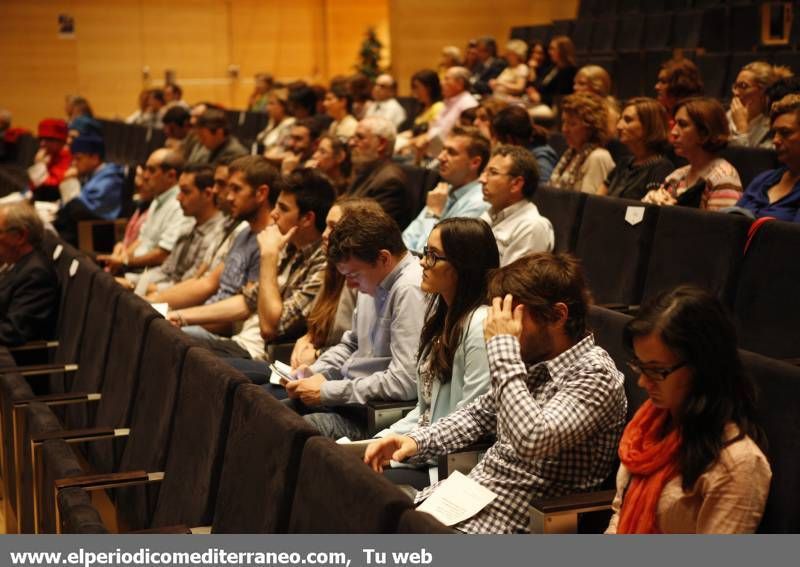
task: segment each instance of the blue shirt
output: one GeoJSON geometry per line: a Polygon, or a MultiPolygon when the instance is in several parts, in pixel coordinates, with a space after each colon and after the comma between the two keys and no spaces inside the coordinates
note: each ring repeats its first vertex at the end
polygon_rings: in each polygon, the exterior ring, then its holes
{"type": "Polygon", "coordinates": [[[102,163],[82,187],[78,198],[86,207],[90,211],[99,217],[106,220],[113,220],[119,217],[121,211],[124,180],[124,170],[120,165],[113,163],[102,163]]]}
{"type": "Polygon", "coordinates": [[[558,161],[559,157],[558,155],[552,147],[548,145],[541,145],[543,146],[534,147],[530,150],[536,159],[539,173],[539,183],[547,183],[551,176],[553,170],[558,161]]]}
{"type": "Polygon", "coordinates": [[[256,235],[249,226],[238,234],[225,258],[223,271],[220,277],[219,287],[216,293],[206,301],[206,304],[212,304],[237,294],[241,292],[243,287],[250,282],[259,282],[260,255],[256,235]]]}
{"type": "Polygon", "coordinates": [[[451,189],[446,203],[440,218],[435,218],[429,214],[426,206],[403,232],[403,240],[409,250],[421,252],[427,241],[431,231],[440,220],[458,217],[477,218],[489,208],[489,204],[483,200],[482,183],[477,179],[455,190],[451,189]]]}
{"type": "Polygon", "coordinates": [[[782,177],[787,171],[786,166],[775,170],[769,170],[760,174],[753,179],[736,205],[751,210],[757,218],[768,216],[774,217],[779,220],[791,222],[800,222],[800,181],[796,183],[791,192],[771,204],[767,192],[772,187],[779,183],[782,177]]]}

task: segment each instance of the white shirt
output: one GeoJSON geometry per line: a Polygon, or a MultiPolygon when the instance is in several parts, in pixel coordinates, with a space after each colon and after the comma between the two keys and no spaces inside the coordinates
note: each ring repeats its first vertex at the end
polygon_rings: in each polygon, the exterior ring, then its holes
{"type": "Polygon", "coordinates": [[[407,114],[405,110],[394,97],[383,101],[368,101],[365,111],[365,117],[372,116],[381,116],[389,120],[398,128],[406,119],[407,114]]]}
{"type": "Polygon", "coordinates": [[[193,217],[188,217],[183,214],[180,204],[177,199],[180,188],[176,185],[152,200],[149,207],[147,219],[142,225],[139,236],[139,244],[134,252],[134,256],[140,256],[152,251],[157,247],[167,251],[171,251],[179,237],[183,234],[192,230],[195,221],[193,217]]]}
{"type": "Polygon", "coordinates": [[[496,213],[491,210],[484,212],[481,216],[491,227],[496,239],[500,256],[500,265],[504,266],[530,253],[545,252],[551,252],[554,246],[554,232],[551,222],[546,218],[540,215],[536,206],[526,199],[522,200],[496,213]]]}

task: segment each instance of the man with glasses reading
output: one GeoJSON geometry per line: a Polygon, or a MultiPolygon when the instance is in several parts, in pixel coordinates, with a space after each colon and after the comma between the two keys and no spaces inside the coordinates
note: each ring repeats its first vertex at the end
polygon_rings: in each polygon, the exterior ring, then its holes
{"type": "Polygon", "coordinates": [[[398,225],[387,214],[363,211],[349,211],[330,233],[327,257],[345,277],[348,287],[357,288],[358,292],[351,330],[344,333],[339,344],[329,349],[310,367],[303,365],[293,371],[297,379],[285,383],[291,406],[306,417],[322,434],[332,438],[347,437],[353,441],[367,438],[366,428],[345,404],[362,404],[374,400],[415,400],[417,391],[416,374],[417,354],[425,310],[425,298],[420,286],[422,271],[420,264],[405,248],[398,225]]]}
{"type": "Polygon", "coordinates": [[[522,147],[509,145],[500,145],[493,151],[491,159],[480,177],[483,188],[484,199],[490,204],[490,209],[481,216],[491,227],[496,238],[500,255],[500,265],[504,266],[530,253],[552,251],[554,246],[554,234],[552,225],[548,219],[539,214],[538,209],[530,200],[537,189],[539,179],[536,159],[529,151],[522,147]]]}

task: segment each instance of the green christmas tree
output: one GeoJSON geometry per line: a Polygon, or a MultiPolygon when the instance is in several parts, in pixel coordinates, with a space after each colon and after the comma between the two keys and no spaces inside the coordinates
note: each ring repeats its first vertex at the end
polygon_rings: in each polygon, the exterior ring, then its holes
{"type": "Polygon", "coordinates": [[[359,62],[355,67],[358,72],[363,74],[373,80],[380,74],[380,68],[379,64],[381,56],[382,43],[378,40],[374,28],[369,28],[366,33],[366,37],[362,43],[359,52],[359,62]]]}

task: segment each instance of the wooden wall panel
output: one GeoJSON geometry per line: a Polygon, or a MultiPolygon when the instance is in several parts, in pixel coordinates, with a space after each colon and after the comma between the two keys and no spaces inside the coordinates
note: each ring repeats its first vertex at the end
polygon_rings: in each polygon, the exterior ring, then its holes
{"type": "Polygon", "coordinates": [[[391,65],[391,40],[389,32],[389,0],[326,0],[327,10],[327,44],[328,76],[347,75],[354,73],[354,67],[358,61],[358,54],[368,28],[374,28],[379,40],[383,45],[382,58],[382,66],[391,65]]]}

